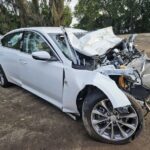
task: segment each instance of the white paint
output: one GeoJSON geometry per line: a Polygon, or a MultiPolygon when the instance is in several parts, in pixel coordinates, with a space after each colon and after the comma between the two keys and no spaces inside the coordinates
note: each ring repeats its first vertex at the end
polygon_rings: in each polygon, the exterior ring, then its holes
{"type": "MultiPolygon", "coordinates": [[[[76,103],[77,97],[80,91],[87,85],[95,86],[100,90],[104,92],[111,102],[114,108],[123,107],[131,104],[128,99],[122,91],[118,87],[114,81],[107,76],[100,73],[99,70],[91,71],[85,70],[81,70],[72,68],[72,62],[66,58],[47,33],[62,33],[61,28],[50,28],[26,28],[12,31],[11,33],[18,31],[28,31],[33,32],[40,35],[39,32],[44,35],[51,44],[57,53],[56,55],[61,59],[57,61],[42,61],[33,59],[31,54],[22,52],[11,48],[4,47],[0,45],[0,63],[2,66],[8,80],[8,81],[18,85],[31,92],[53,104],[64,111],[70,113],[74,113],[79,114],[76,103]]],[[[39,52],[37,55],[37,52],[32,54],[43,58],[48,57],[47,53],[39,52]]],[[[51,47],[46,40],[44,41],[51,47]]],[[[71,29],[69,30],[76,31],[80,31],[71,29]]],[[[45,39],[42,36],[40,37],[45,39]]]]}

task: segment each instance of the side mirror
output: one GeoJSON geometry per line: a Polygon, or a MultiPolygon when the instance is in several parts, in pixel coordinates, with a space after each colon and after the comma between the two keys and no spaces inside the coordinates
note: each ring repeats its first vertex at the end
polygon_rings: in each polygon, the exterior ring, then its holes
{"type": "Polygon", "coordinates": [[[32,53],[32,57],[37,60],[49,61],[51,58],[50,54],[48,52],[44,51],[37,51],[39,52],[34,52],[32,53]]]}

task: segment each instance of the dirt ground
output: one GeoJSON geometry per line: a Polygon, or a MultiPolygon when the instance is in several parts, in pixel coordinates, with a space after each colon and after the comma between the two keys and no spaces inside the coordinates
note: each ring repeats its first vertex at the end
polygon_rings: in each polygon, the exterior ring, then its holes
{"type": "MultiPolygon", "coordinates": [[[[0,150],[85,150],[83,149],[90,150],[117,150],[115,149],[124,150],[150,150],[150,115],[146,118],[145,122],[145,126],[144,130],[140,136],[132,142],[128,144],[124,145],[118,145],[120,146],[114,145],[106,144],[92,140],[88,135],[85,130],[81,120],[79,121],[75,121],[50,104],[43,100],[24,90],[16,86],[12,86],[6,89],[0,88],[0,150]]],[[[150,53],[150,34],[143,34],[138,36],[137,41],[137,45],[139,49],[145,50],[150,53]]]]}

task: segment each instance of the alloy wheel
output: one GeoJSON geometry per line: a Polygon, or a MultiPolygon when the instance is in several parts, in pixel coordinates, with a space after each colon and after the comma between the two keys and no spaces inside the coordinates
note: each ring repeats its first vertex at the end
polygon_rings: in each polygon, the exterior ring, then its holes
{"type": "Polygon", "coordinates": [[[91,120],[92,126],[97,134],[104,138],[109,140],[112,141],[120,141],[128,138],[132,136],[135,132],[138,126],[138,116],[135,110],[132,106],[127,106],[122,108],[114,109],[113,108],[113,107],[108,99],[106,99],[97,103],[94,107],[91,113],[91,120]]]}

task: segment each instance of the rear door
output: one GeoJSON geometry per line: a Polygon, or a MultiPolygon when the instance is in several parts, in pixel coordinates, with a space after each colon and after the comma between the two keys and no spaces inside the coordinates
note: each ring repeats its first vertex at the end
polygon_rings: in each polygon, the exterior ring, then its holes
{"type": "Polygon", "coordinates": [[[2,38],[1,42],[0,53],[0,63],[2,66],[9,81],[19,85],[21,84],[19,76],[19,70],[20,66],[19,62],[19,58],[21,46],[22,36],[23,38],[23,32],[17,32],[9,34],[2,38]]]}

